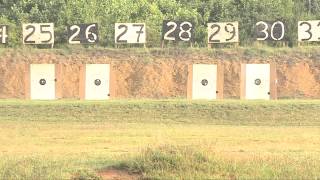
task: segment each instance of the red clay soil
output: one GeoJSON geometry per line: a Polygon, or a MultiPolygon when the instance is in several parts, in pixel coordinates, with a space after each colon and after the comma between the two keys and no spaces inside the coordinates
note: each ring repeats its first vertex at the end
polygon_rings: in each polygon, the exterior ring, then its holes
{"type": "Polygon", "coordinates": [[[241,63],[266,63],[273,62],[277,64],[278,87],[278,98],[320,98],[320,61],[316,59],[305,56],[300,56],[294,57],[289,55],[266,57],[249,57],[243,54],[224,54],[220,55],[204,54],[200,52],[194,52],[187,55],[178,51],[174,53],[170,52],[150,52],[138,53],[127,51],[101,50],[81,51],[73,52],[64,54],[58,50],[33,50],[29,52],[24,50],[12,50],[10,49],[0,55],[0,98],[25,98],[25,89],[26,69],[30,63],[57,63],[62,64],[62,78],[58,80],[62,87],[61,98],[79,99],[79,74],[81,64],[92,63],[111,63],[115,76],[116,98],[186,98],[187,92],[188,65],[195,63],[208,63],[213,64],[219,62],[224,65],[224,98],[239,98],[240,94],[240,67],[241,63]]]}

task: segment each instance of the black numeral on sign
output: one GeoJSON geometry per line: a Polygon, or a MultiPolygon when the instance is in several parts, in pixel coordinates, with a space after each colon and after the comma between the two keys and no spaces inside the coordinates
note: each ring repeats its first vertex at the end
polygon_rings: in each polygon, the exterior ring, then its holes
{"type": "Polygon", "coordinates": [[[81,24],[73,25],[68,27],[68,42],[71,44],[91,44],[98,43],[99,39],[98,30],[98,24],[96,23],[92,23],[94,24],[81,24]]]}
{"type": "Polygon", "coordinates": [[[8,37],[8,26],[6,25],[0,25],[0,44],[7,44],[8,40],[7,41],[8,37]]]}
{"type": "Polygon", "coordinates": [[[26,26],[25,30],[27,31],[27,34],[25,38],[24,39],[24,43],[27,44],[35,44],[35,41],[28,40],[30,39],[30,38],[34,33],[36,29],[35,26],[31,25],[27,25],[29,26],[26,26]]]}
{"type": "Polygon", "coordinates": [[[304,26],[305,24],[307,27],[308,28],[304,31],[308,34],[308,37],[301,40],[303,41],[307,41],[311,39],[312,38],[312,34],[311,29],[312,27],[310,23],[306,22],[302,22],[300,25],[300,26],[304,26]]]}
{"type": "Polygon", "coordinates": [[[144,32],[143,30],[144,28],[144,24],[133,24],[133,28],[134,27],[139,29],[135,32],[138,34],[137,39],[137,43],[141,42],[140,41],[141,34],[145,33],[144,32]]]}
{"type": "Polygon", "coordinates": [[[116,42],[121,43],[127,43],[127,40],[122,40],[121,37],[126,34],[128,30],[128,26],[126,25],[119,25],[118,28],[119,30],[123,30],[122,31],[118,37],[116,37],[116,42]]]}
{"type": "Polygon", "coordinates": [[[261,21],[260,20],[257,24],[256,22],[256,32],[257,40],[259,41],[270,40],[279,41],[284,39],[285,31],[285,26],[283,22],[279,21],[277,21],[273,23],[261,21]]]}
{"type": "Polygon", "coordinates": [[[212,24],[210,28],[211,28],[213,33],[211,35],[209,38],[209,42],[219,42],[221,41],[217,39],[216,41],[214,38],[220,31],[221,27],[220,26],[216,24],[212,24]]]}
{"type": "Polygon", "coordinates": [[[226,39],[227,42],[233,40],[236,36],[236,29],[234,25],[230,23],[227,23],[225,27],[225,31],[229,33],[230,35],[230,37],[226,39]]]}
{"type": "Polygon", "coordinates": [[[183,21],[163,21],[163,40],[174,41],[192,41],[193,39],[193,35],[194,27],[192,23],[191,22],[183,21]]]}
{"type": "Polygon", "coordinates": [[[50,25],[40,25],[40,33],[42,34],[46,34],[50,37],[46,40],[42,40],[41,43],[49,43],[52,39],[52,35],[51,31],[45,29],[51,28],[50,27],[50,25]]]}

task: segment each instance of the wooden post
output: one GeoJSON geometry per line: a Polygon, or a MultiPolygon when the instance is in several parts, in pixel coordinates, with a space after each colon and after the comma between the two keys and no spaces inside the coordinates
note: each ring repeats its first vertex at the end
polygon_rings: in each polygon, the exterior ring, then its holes
{"type": "Polygon", "coordinates": [[[163,39],[161,42],[161,48],[164,48],[165,43],[163,39]]]}
{"type": "Polygon", "coordinates": [[[276,100],[278,99],[277,94],[277,82],[278,84],[277,75],[276,62],[272,62],[271,64],[270,62],[270,99],[272,100],[276,100]]]}
{"type": "Polygon", "coordinates": [[[110,77],[109,84],[109,95],[110,99],[115,99],[116,97],[116,87],[120,84],[117,84],[115,73],[116,72],[114,66],[114,64],[112,63],[110,63],[110,72],[109,79],[110,77]]]}
{"type": "Polygon", "coordinates": [[[194,65],[190,64],[188,66],[188,70],[187,74],[188,73],[187,88],[187,98],[188,100],[192,100],[192,96],[193,92],[192,93],[193,87],[193,66],[194,65]]]}
{"type": "Polygon", "coordinates": [[[80,66],[79,75],[79,98],[80,100],[84,100],[85,98],[85,81],[86,77],[85,79],[86,73],[86,66],[85,64],[81,64],[80,66]]]}
{"type": "Polygon", "coordinates": [[[240,80],[240,99],[242,100],[246,99],[246,64],[241,64],[241,73],[240,77],[241,75],[240,80]]]}
{"type": "Polygon", "coordinates": [[[63,83],[62,78],[63,80],[62,75],[62,64],[55,64],[55,89],[56,99],[61,99],[63,97],[62,92],[62,81],[63,83]]]}
{"type": "Polygon", "coordinates": [[[31,93],[30,78],[31,74],[30,73],[30,65],[31,64],[25,63],[25,79],[24,83],[26,84],[24,84],[25,90],[25,99],[29,99],[31,98],[31,94],[29,93],[31,93]]]}
{"type": "Polygon", "coordinates": [[[217,99],[223,99],[224,97],[224,67],[222,63],[223,62],[219,62],[217,65],[217,93],[216,91],[217,95],[217,99]]]}

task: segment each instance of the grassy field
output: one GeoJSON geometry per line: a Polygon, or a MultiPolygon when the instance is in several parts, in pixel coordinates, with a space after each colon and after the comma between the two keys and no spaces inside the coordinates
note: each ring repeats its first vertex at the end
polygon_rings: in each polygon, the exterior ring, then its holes
{"type": "Polygon", "coordinates": [[[98,178],[96,173],[108,169],[116,169],[134,174],[146,179],[281,179],[320,179],[320,101],[235,101],[193,102],[181,100],[167,100],[163,101],[139,100],[98,102],[60,101],[49,102],[43,101],[29,101],[1,100],[0,108],[0,179],[43,179],[98,178]]]}

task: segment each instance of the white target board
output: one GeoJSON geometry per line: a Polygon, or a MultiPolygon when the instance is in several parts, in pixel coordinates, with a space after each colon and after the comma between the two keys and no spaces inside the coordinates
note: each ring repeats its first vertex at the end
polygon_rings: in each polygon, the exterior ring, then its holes
{"type": "Polygon", "coordinates": [[[85,99],[88,100],[105,100],[109,99],[110,95],[110,87],[109,89],[110,83],[110,65],[108,64],[87,64],[86,67],[85,88],[85,99]]]}
{"type": "Polygon", "coordinates": [[[194,64],[192,68],[192,99],[203,99],[210,100],[215,99],[217,98],[216,94],[217,88],[217,65],[198,64],[194,64]]]}
{"type": "Polygon", "coordinates": [[[245,99],[247,99],[251,100],[256,99],[269,100],[270,98],[270,64],[247,64],[245,70],[246,68],[246,89],[245,99]]]}
{"type": "Polygon", "coordinates": [[[56,84],[55,75],[55,65],[53,64],[31,64],[30,67],[30,91],[31,99],[36,100],[54,100],[55,98],[55,82],[56,84]]]}

